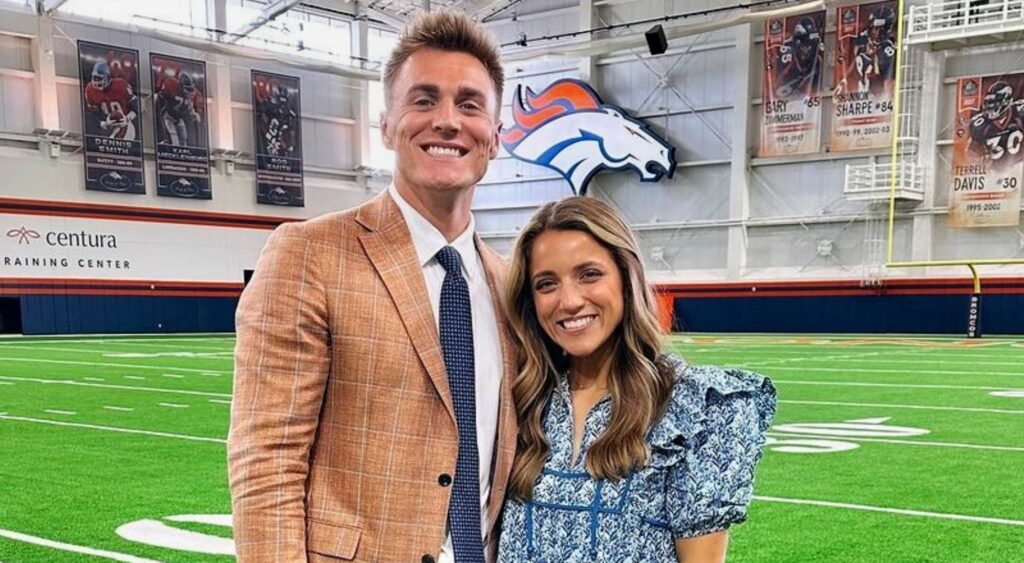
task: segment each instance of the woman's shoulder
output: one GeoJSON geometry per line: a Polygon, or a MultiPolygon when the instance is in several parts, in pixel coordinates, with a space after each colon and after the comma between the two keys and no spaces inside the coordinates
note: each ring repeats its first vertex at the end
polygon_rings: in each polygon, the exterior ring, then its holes
{"type": "Polygon", "coordinates": [[[704,430],[725,424],[738,415],[748,418],[759,434],[766,431],[774,415],[776,403],[776,391],[770,379],[762,375],[746,370],[705,365],[692,365],[676,354],[668,353],[658,359],[661,368],[671,370],[674,376],[674,384],[670,399],[663,416],[652,429],[652,442],[677,440],[681,437],[692,436],[704,430]]]}

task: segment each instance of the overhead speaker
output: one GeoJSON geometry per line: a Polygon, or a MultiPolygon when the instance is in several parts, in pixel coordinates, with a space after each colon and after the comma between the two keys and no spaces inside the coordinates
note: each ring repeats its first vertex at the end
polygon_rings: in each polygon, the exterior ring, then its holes
{"type": "Polygon", "coordinates": [[[660,55],[666,52],[667,48],[667,39],[663,28],[661,24],[657,24],[647,31],[645,34],[646,41],[651,55],[660,55]]]}

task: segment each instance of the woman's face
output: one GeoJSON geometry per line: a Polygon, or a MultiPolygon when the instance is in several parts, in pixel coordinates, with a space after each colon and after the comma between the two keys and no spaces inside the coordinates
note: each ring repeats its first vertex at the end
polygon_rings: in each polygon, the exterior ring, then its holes
{"type": "Polygon", "coordinates": [[[606,351],[605,347],[623,319],[624,301],[621,276],[611,253],[586,232],[571,230],[550,230],[539,235],[532,244],[528,271],[537,318],[546,334],[570,355],[576,358],[587,358],[606,351]]]}

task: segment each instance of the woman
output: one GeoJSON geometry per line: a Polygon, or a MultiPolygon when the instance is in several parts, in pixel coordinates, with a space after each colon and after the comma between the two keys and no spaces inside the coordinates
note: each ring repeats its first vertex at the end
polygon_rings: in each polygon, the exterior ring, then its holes
{"type": "Polygon", "coordinates": [[[638,246],[625,222],[607,205],[590,197],[572,197],[542,207],[521,234],[511,261],[506,299],[510,321],[519,342],[521,370],[513,385],[520,435],[503,521],[499,557],[502,562],[531,561],[557,563],[585,561],[716,562],[724,560],[728,525],[743,521],[752,492],[753,475],[775,407],[775,391],[768,379],[748,372],[689,366],[676,355],[663,355],[653,297],[646,282],[638,246]]]}

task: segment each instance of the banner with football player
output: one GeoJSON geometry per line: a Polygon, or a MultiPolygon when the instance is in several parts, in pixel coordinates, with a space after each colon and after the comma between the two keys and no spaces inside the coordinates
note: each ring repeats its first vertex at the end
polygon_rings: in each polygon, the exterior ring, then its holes
{"type": "Polygon", "coordinates": [[[300,78],[274,74],[253,70],[251,74],[256,162],[257,204],[304,207],[304,200],[301,131],[300,78]]]}
{"type": "Polygon", "coordinates": [[[154,127],[156,138],[157,194],[161,196],[200,199],[212,199],[210,173],[209,142],[206,100],[206,71],[205,62],[151,53],[150,62],[153,91],[154,127]]]}
{"type": "Polygon", "coordinates": [[[768,19],[765,24],[762,126],[758,155],[762,157],[812,153],[820,151],[821,91],[824,56],[825,11],[821,11],[784,18],[768,19]]]}
{"type": "Polygon", "coordinates": [[[976,227],[1015,226],[1019,224],[1021,209],[1021,185],[1024,181],[1024,156],[1021,149],[1024,142],[1024,73],[999,76],[959,78],[957,85],[956,111],[952,169],[949,203],[949,223],[951,227],[976,227]]]}
{"type": "Polygon", "coordinates": [[[892,141],[892,119],[897,47],[896,24],[896,1],[837,7],[837,43],[834,63],[834,89],[832,99],[832,122],[829,150],[833,152],[888,147],[892,141]]]}
{"type": "Polygon", "coordinates": [[[142,133],[138,95],[139,87],[139,53],[133,50],[82,41],[78,41],[79,72],[82,88],[82,104],[86,190],[145,194],[142,133]]]}

